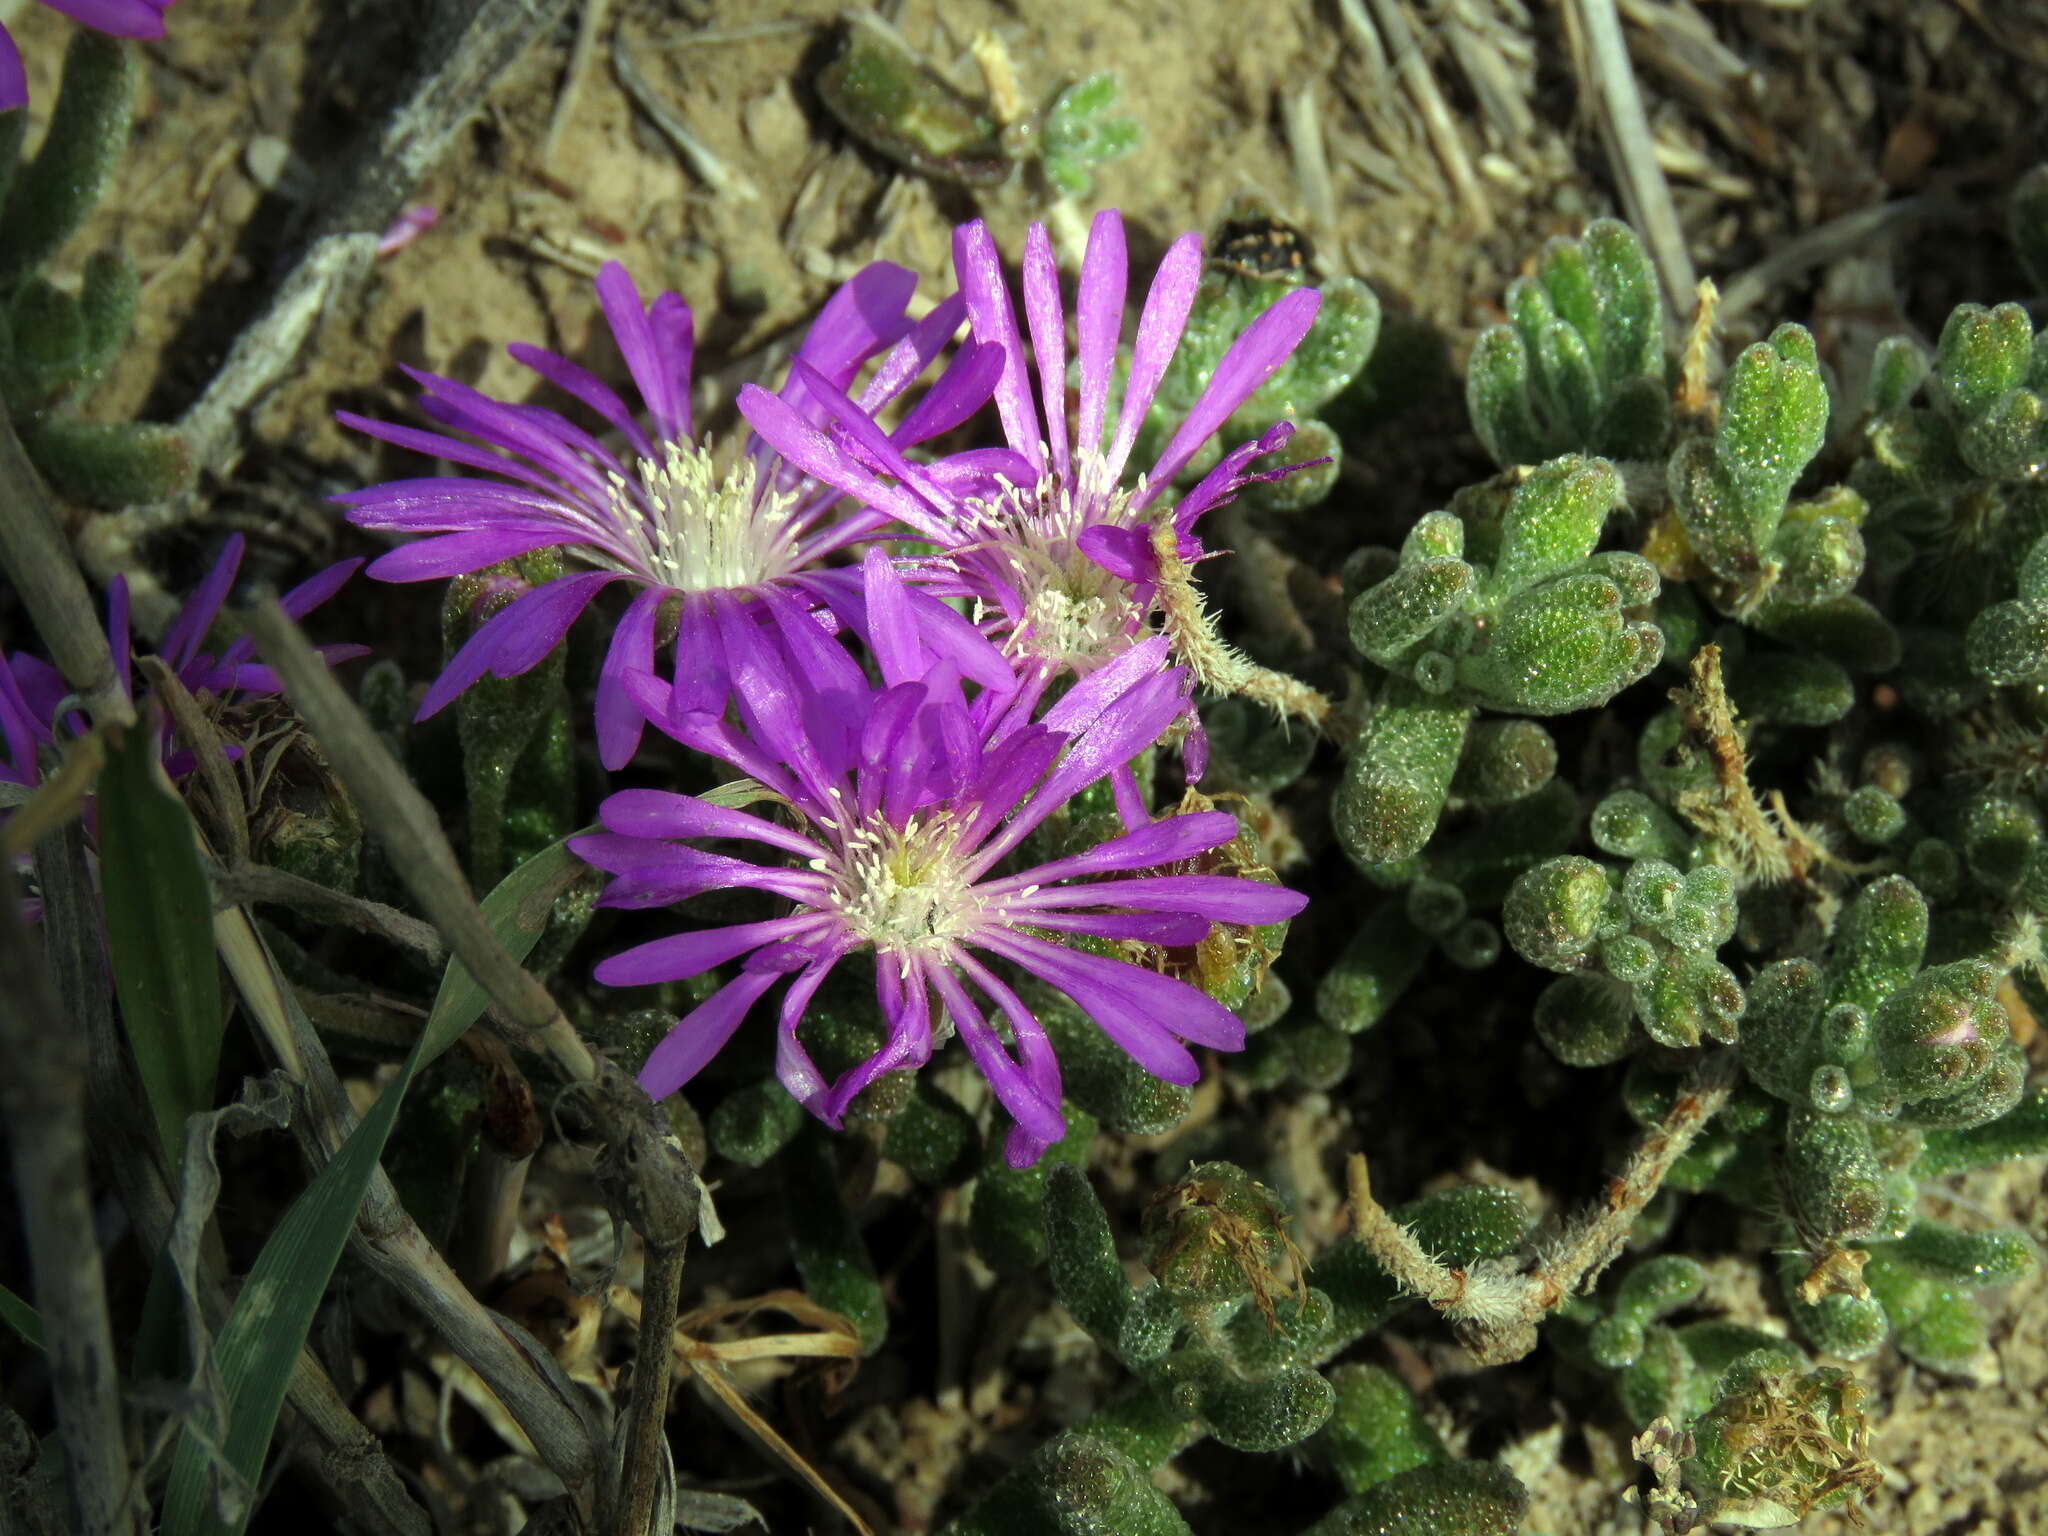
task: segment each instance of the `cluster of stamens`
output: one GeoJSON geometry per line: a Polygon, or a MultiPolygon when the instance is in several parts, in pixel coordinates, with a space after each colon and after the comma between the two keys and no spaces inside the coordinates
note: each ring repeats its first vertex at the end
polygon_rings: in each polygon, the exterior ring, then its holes
{"type": "Polygon", "coordinates": [[[1133,501],[1144,492],[1144,480],[1128,489],[1115,486],[1100,452],[1078,453],[1068,476],[1050,469],[1029,489],[999,478],[995,495],[968,502],[967,508],[982,535],[981,547],[999,551],[1023,605],[1003,643],[1009,654],[1039,657],[1085,674],[1140,638],[1142,616],[1131,599],[1127,584],[1091,560],[1077,547],[1081,533],[1091,525],[1134,526],[1133,501]]]}
{"type": "Polygon", "coordinates": [[[640,459],[637,488],[616,475],[608,476],[608,511],[619,538],[610,559],[600,559],[679,591],[697,592],[749,587],[797,569],[800,562],[795,529],[796,495],[760,487],[756,462],[745,454],[721,477],[709,451],[688,441],[662,444],[662,460],[640,459]]]}
{"type": "Polygon", "coordinates": [[[879,818],[847,824],[837,857],[813,861],[813,866],[831,879],[834,903],[852,933],[883,950],[941,949],[972,934],[983,921],[983,906],[956,852],[957,827],[950,817],[939,815],[921,820],[913,816],[900,829],[879,818]]]}

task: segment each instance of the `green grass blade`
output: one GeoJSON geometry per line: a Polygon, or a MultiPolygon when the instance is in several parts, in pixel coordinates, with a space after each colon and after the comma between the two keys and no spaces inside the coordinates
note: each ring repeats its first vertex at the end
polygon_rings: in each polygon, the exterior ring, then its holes
{"type": "Polygon", "coordinates": [[[0,1319],[24,1340],[39,1350],[44,1348],[42,1323],[39,1314],[30,1304],[4,1286],[0,1286],[0,1319]]]}
{"type": "Polygon", "coordinates": [[[102,891],[109,952],[123,1023],[167,1158],[177,1167],[187,1116],[211,1107],[223,1027],[223,1010],[211,922],[211,894],[199,857],[189,811],[164,783],[157,768],[158,740],[155,729],[140,725],[108,752],[97,795],[102,891]]]}
{"type": "MultiPolygon", "coordinates": [[[[231,1467],[253,1487],[257,1482],[294,1366],[412,1079],[481,1017],[489,997],[459,962],[450,961],[425,1027],[399,1073],[331,1161],[289,1208],[260,1253],[215,1344],[215,1360],[231,1407],[224,1449],[231,1467]]],[[[522,960],[544,931],[556,896],[585,870],[564,842],[554,844],[517,868],[483,902],[484,915],[506,948],[522,960]]],[[[220,1518],[209,1492],[208,1457],[189,1433],[178,1447],[161,1519],[162,1536],[239,1536],[251,1509],[232,1520],[220,1518]]]]}

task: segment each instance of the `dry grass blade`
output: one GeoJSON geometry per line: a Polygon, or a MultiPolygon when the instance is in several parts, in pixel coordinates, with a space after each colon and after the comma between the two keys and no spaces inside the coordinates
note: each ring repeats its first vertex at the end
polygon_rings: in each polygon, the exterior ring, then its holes
{"type": "MultiPolygon", "coordinates": [[[[776,1358],[858,1358],[861,1347],[849,1322],[817,1305],[799,1292],[780,1289],[748,1300],[711,1304],[678,1317],[672,1344],[676,1360],[690,1370],[765,1448],[826,1500],[863,1536],[874,1536],[871,1528],[818,1471],[753,1408],[726,1368],[728,1363],[776,1358]],[[696,1331],[719,1322],[743,1318],[765,1309],[777,1310],[816,1327],[815,1333],[769,1335],[733,1341],[708,1341],[695,1336],[696,1331]]],[[[637,1326],[641,1323],[641,1299],[625,1287],[613,1286],[608,1297],[612,1306],[637,1326]]]]}
{"type": "Polygon", "coordinates": [[[1670,190],[1656,156],[1655,143],[1624,39],[1614,0],[1568,0],[1564,10],[1571,27],[1574,63],[1584,93],[1594,110],[1629,220],[1640,232],[1658,270],[1669,310],[1676,315],[1689,311],[1698,279],[1670,190]]]}

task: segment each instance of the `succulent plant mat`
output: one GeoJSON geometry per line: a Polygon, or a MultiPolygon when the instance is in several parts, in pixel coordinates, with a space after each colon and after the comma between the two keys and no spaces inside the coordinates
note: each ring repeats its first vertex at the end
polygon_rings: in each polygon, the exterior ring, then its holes
{"type": "MultiPolygon", "coordinates": [[[[1070,284],[1096,209],[1119,208],[1133,257],[1132,305],[1184,230],[1230,230],[1254,280],[1297,262],[1312,280],[1364,284],[1375,295],[1378,347],[1323,414],[1342,443],[1327,500],[1298,509],[1249,498],[1214,523],[1188,602],[1161,620],[1191,655],[1204,643],[1291,666],[1315,697],[1285,728],[1250,708],[1210,725],[1220,763],[1321,750],[1314,767],[1236,808],[1229,788],[1183,809],[1246,821],[1203,872],[1276,876],[1312,897],[1275,961],[1259,939],[1197,957],[1254,996],[1271,964],[1300,1012],[1372,906],[1424,884],[1362,886],[1332,830],[1345,752],[1362,729],[1360,546],[1386,546],[1381,592],[1426,560],[1463,562],[1410,533],[1498,467],[1528,455],[1486,440],[1467,412],[1466,372],[1515,279],[1593,220],[1625,218],[1639,233],[1641,291],[1673,337],[1700,318],[1702,278],[1715,282],[1692,356],[1713,393],[1781,320],[1806,326],[1821,367],[1859,392],[1895,333],[1933,341],[1952,307],[2040,299],[2006,238],[2006,199],[2048,123],[2048,9],[2025,0],[902,0],[851,20],[838,4],[777,0],[184,0],[141,57],[133,136],[108,191],[50,273],[69,284],[97,248],[134,264],[133,339],[104,365],[89,414],[176,424],[197,476],[176,494],[129,505],[64,504],[64,533],[94,595],[120,578],[140,631],[160,635],[231,534],[246,541],[242,580],[288,587],[330,563],[390,548],[329,498],[423,470],[415,457],[336,423],[335,412],[415,425],[423,370],[506,401],[547,395],[503,344],[520,338],[625,381],[591,281],[618,262],[695,309],[698,422],[730,430],[746,381],[774,381],[830,294],[886,260],[918,275],[915,315],[952,290],[955,226],[980,217],[1014,273],[1028,226],[1045,220],[1070,284]],[[1136,140],[1062,195],[1053,161],[1033,148],[1004,181],[930,137],[889,150],[819,84],[852,39],[878,34],[978,111],[1024,121],[1077,82],[1114,70],[1136,140]]],[[[1623,1110],[1619,1066],[1563,1065],[1529,1021],[1550,976],[1506,955],[1488,970],[1456,958],[1458,920],[1410,932],[1418,966],[1385,1018],[1327,1069],[1214,1054],[1169,1127],[1055,1144],[1026,1191],[991,1152],[979,1179],[947,1167],[947,1126],[876,1111],[833,1133],[716,1075],[667,1117],[705,1178],[692,1228],[644,1199],[624,1083],[685,993],[661,1017],[627,1019],[577,948],[549,997],[441,972],[466,913],[539,971],[547,903],[584,901],[596,885],[529,866],[528,907],[469,903],[555,834],[482,832],[454,710],[412,738],[416,795],[368,798],[311,703],[188,784],[223,938],[222,996],[255,1025],[229,1024],[218,1082],[253,1081],[208,1152],[219,1199],[190,1260],[240,1278],[348,1129],[395,1083],[408,1094],[361,1170],[366,1212],[403,1208],[413,1223],[339,1255],[307,1351],[331,1386],[325,1423],[302,1374],[279,1421],[251,1531],[343,1528],[412,1534],[574,1529],[531,1524],[575,1470],[524,1426],[550,1422],[605,1449],[639,1393],[666,1393],[665,1450],[620,1435],[629,1478],[657,1479],[681,1529],[863,1532],[1115,1528],[1003,1523],[1055,1495],[1002,1483],[1058,1434],[1117,1401],[1131,1374],[1103,1344],[1138,1302],[1082,1317],[1046,1267],[1040,1205],[1089,1235],[1090,1187],[1109,1222],[1096,1269],[1234,1277],[1233,1349],[1297,1327],[1317,1259],[1470,1182],[1585,1237],[1573,1213],[1614,1211],[1612,1238],[1646,1214],[1615,1195],[1665,1125],[1623,1110]],[[277,840],[363,848],[347,895],[248,854],[277,840]],[[508,1406],[468,1362],[488,1344],[526,1356],[523,1378],[548,1402],[508,1406]],[[282,1041],[331,1057],[331,1083],[260,1093],[282,1041]],[[647,1315],[673,1321],[666,1382],[651,1388],[647,1315]],[[977,1229],[994,1187],[1028,1214],[1016,1232],[977,1229]],[[389,828],[444,826],[445,867],[389,828]],[[408,1055],[439,1020],[445,1055],[408,1055]]],[[[1563,1353],[1500,1347],[1492,1360],[1454,1304],[1395,1309],[1338,1359],[1342,1393],[1388,1380],[1413,1395],[1425,1458],[1500,1464],[1527,1487],[1521,1522],[1316,1523],[1358,1488],[1311,1447],[1260,1455],[1253,1428],[1199,1436],[1170,1458],[1062,1462],[1076,1484],[1149,1480],[1203,1533],[1519,1529],[1537,1536],[1648,1531],[1643,1449],[1614,1374],[1563,1353]]],[[[1828,1447],[1860,1498],[1809,1514],[1800,1529],[1984,1536],[2048,1530],[2048,1306],[2037,1273],[1981,1301],[1983,1346],[1935,1370],[1888,1345],[1845,1367],[1868,1439],[1828,1447]]],[[[1687,1199],[1653,1251],[1697,1257],[1704,1281],[1678,1314],[1791,1333],[1775,1247],[1784,1233],[1724,1200],[1687,1199]]],[[[1550,722],[1549,774],[1609,784],[1673,693],[1710,754],[1723,683],[1668,664],[1611,705],[1550,722]]],[[[445,659],[442,604],[423,587],[352,582],[318,615],[318,638],[366,639],[416,695],[445,659]]],[[[2048,1241],[2048,1186],[2038,1158],[1979,1168],[1943,1183],[1921,1212],[2048,1241]]],[[[95,1147],[95,1214],[115,1337],[167,1303],[142,1221],[117,1198],[95,1147]]],[[[199,1488],[209,1452],[170,1449],[190,1404],[218,1385],[158,1365],[159,1395],[129,1425],[154,1491],[199,1488]]],[[[29,75],[33,146],[74,26],[42,7],[0,0],[29,75]]],[[[1464,723],[1511,766],[1534,705],[1500,701],[1517,681],[1459,672],[1464,723]]],[[[0,1328],[0,1403],[53,1442],[48,1367],[0,1328]]],[[[978,1127],[1006,1125],[989,1088],[954,1046],[920,1075],[978,1127]]],[[[1809,860],[1870,858],[1805,842],[1782,804],[1747,803],[1795,884],[1809,860]]],[[[588,745],[564,747],[565,833],[592,820],[603,779],[588,745]]],[[[1735,583],[1628,530],[1644,576],[1735,583]]],[[[1999,993],[2037,1083],[2048,1054],[2024,996],[1999,993]]],[[[0,642],[37,647],[23,596],[0,588],[0,642]]],[[[0,1220],[0,1279],[27,1293],[20,1223],[0,1220]]],[[[0,1533],[32,1472],[0,1442],[0,1533]]],[[[1613,1257],[1603,1249],[1529,1318],[1572,1317],[1568,1292],[1613,1257]]],[[[1594,499],[1596,532],[1617,485],[1492,487],[1594,499]]],[[[1435,643],[1387,622],[1388,672],[1435,643]]],[[[1859,674],[1857,703],[1879,719],[1899,692],[1859,674]]],[[[766,1022],[743,1066],[770,1088],[766,1022]]],[[[1839,438],[1819,449],[1830,484],[1853,455],[1839,438]]],[[[566,661],[567,687],[587,694],[596,656],[566,661]]],[[[1208,1424],[1240,1411],[1202,1381],[1208,1424]]]]}

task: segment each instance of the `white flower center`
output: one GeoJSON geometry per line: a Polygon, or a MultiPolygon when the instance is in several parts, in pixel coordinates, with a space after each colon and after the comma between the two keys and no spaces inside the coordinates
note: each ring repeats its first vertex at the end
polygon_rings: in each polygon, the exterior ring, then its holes
{"type": "Polygon", "coordinates": [[[832,881],[835,903],[852,933],[884,950],[940,949],[971,934],[981,923],[984,909],[955,851],[957,828],[947,816],[922,821],[914,817],[900,830],[880,821],[851,828],[839,857],[823,864],[832,881]]]}
{"type": "Polygon", "coordinates": [[[759,484],[756,463],[746,454],[721,478],[709,451],[687,442],[662,444],[662,461],[638,460],[638,488],[610,475],[608,512],[621,537],[604,562],[679,591],[697,592],[751,587],[795,569],[799,560],[793,521],[798,497],[759,484]]]}
{"type": "Polygon", "coordinates": [[[1105,461],[1097,451],[1077,455],[1069,478],[1050,470],[1028,489],[999,479],[998,494],[966,503],[978,527],[982,547],[1000,552],[1024,607],[1004,645],[1009,654],[1041,657],[1085,674],[1140,639],[1142,615],[1132,600],[1129,585],[1094,562],[1077,547],[1080,534],[1094,524],[1133,528],[1149,521],[1132,509],[1145,487],[1143,478],[1128,490],[1110,483],[1105,461]]]}

